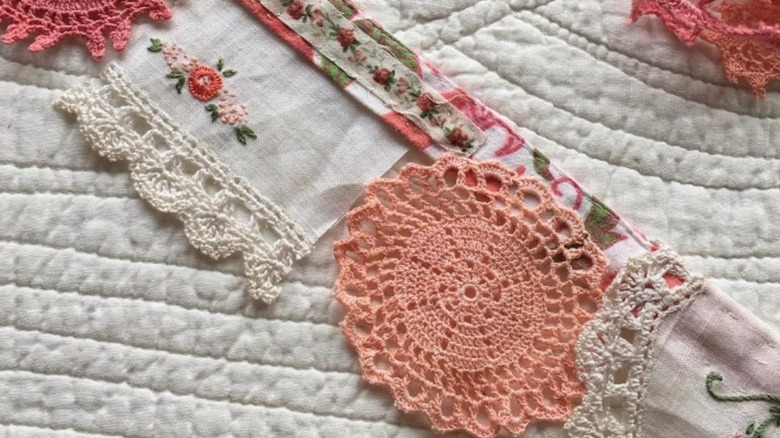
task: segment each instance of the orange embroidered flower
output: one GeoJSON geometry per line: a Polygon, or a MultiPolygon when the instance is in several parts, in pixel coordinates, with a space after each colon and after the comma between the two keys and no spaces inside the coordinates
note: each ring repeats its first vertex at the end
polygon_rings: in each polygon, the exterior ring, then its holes
{"type": "Polygon", "coordinates": [[[222,75],[215,69],[204,65],[200,65],[191,71],[188,81],[188,87],[192,95],[198,99],[205,102],[210,100],[217,96],[223,85],[222,75]]]}
{"type": "Polygon", "coordinates": [[[606,258],[588,236],[578,214],[555,203],[550,189],[537,179],[519,176],[497,162],[479,162],[447,154],[432,167],[407,165],[396,179],[375,181],[366,188],[366,204],[348,213],[349,238],[336,244],[335,253],[340,268],[335,290],[338,301],[347,309],[341,329],[357,351],[364,377],[370,382],[390,387],[399,409],[426,413],[436,431],[463,429],[479,437],[493,437],[503,428],[519,435],[531,421],[564,421],[584,391],[576,376],[573,347],[582,326],[596,311],[602,295],[600,284],[607,268],[606,258]]]}

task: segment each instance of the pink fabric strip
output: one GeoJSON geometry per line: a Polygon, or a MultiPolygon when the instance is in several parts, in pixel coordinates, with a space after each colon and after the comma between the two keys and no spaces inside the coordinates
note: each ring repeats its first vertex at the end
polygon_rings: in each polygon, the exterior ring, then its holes
{"type": "MultiPolygon", "coordinates": [[[[552,164],[548,158],[528,144],[522,136],[498,115],[458,86],[436,69],[392,37],[380,24],[370,18],[356,5],[348,0],[329,0],[328,7],[336,7],[349,21],[364,30],[369,29],[373,37],[391,53],[411,53],[416,65],[416,72],[424,83],[442,96],[486,134],[485,144],[472,156],[476,159],[500,161],[520,174],[534,176],[549,184],[558,202],[578,212],[585,222],[586,228],[596,243],[608,256],[612,271],[618,271],[628,258],[645,253],[652,249],[652,244],[642,233],[625,222],[602,202],[582,188],[574,179],[552,164]]],[[[419,148],[434,159],[441,156],[446,150],[437,146],[432,138],[402,114],[395,111],[367,88],[347,75],[338,64],[339,60],[326,58],[320,50],[284,23],[278,15],[263,5],[272,2],[279,3],[275,10],[297,15],[299,7],[310,14],[322,0],[237,0],[259,20],[313,63],[327,73],[348,92],[381,117],[419,148]]],[[[340,31],[339,27],[332,29],[336,34],[340,31]]]]}

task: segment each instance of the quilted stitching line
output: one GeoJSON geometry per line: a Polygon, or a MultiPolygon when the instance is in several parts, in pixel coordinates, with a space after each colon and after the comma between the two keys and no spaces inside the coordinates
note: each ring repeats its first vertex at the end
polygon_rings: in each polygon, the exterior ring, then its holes
{"type": "Polygon", "coordinates": [[[16,281],[9,281],[5,282],[0,282],[0,287],[7,286],[14,286],[40,292],[51,292],[82,297],[113,299],[131,302],[143,303],[160,304],[173,308],[196,312],[201,312],[217,316],[239,317],[249,321],[268,321],[285,322],[306,325],[314,327],[318,326],[338,328],[338,324],[329,322],[301,319],[277,317],[259,316],[250,316],[223,311],[219,311],[197,306],[190,306],[166,300],[157,300],[145,298],[142,296],[133,296],[101,295],[93,293],[85,293],[78,289],[58,289],[41,287],[30,284],[23,284],[16,281]]]}
{"type": "MultiPolygon", "coordinates": [[[[21,422],[0,420],[0,426],[17,427],[21,427],[49,431],[58,434],[71,431],[96,437],[107,438],[124,438],[120,435],[91,432],[74,426],[62,427],[47,425],[43,425],[39,423],[27,422],[21,422]]],[[[126,435],[125,437],[132,437],[132,435],[126,435]]],[[[71,435],[63,435],[68,437],[71,435]]]]}
{"type": "Polygon", "coordinates": [[[17,60],[13,60],[0,54],[0,58],[5,62],[43,71],[45,72],[56,73],[56,74],[69,76],[75,78],[87,79],[91,77],[89,73],[85,72],[80,72],[68,71],[64,69],[58,68],[50,68],[37,65],[33,63],[21,62],[17,60]]]}
{"type": "MultiPolygon", "coordinates": [[[[419,27],[424,28],[432,24],[437,23],[442,21],[447,22],[455,16],[464,14],[478,7],[482,4],[496,1],[494,0],[481,0],[473,4],[460,9],[454,10],[449,13],[447,17],[436,19],[422,23],[416,23],[408,27],[396,29],[394,33],[406,32],[419,27]]],[[[558,0],[529,0],[534,5],[518,6],[508,5],[513,11],[528,10],[533,10],[553,3],[558,0]]],[[[486,22],[479,28],[485,28],[504,18],[502,17],[492,22],[486,22]]],[[[471,34],[466,34],[462,36],[467,36],[471,34]]]]}
{"type": "Polygon", "coordinates": [[[38,191],[34,190],[26,191],[12,191],[8,190],[0,191],[0,195],[21,195],[33,197],[38,196],[68,197],[73,198],[81,197],[99,199],[107,199],[126,200],[140,199],[137,195],[133,194],[123,195],[100,195],[89,193],[82,193],[67,189],[63,189],[63,191],[38,191]]]}
{"type": "Polygon", "coordinates": [[[183,398],[188,398],[221,404],[235,405],[258,408],[269,410],[280,410],[300,415],[308,415],[316,417],[337,419],[360,423],[381,424],[397,427],[403,429],[408,429],[425,431],[429,430],[422,427],[407,424],[390,422],[383,420],[378,420],[358,418],[345,415],[343,416],[331,414],[325,414],[294,409],[283,406],[276,406],[251,403],[238,400],[233,401],[217,398],[209,398],[192,394],[178,394],[168,390],[161,391],[148,387],[131,383],[127,381],[117,382],[107,379],[80,376],[67,373],[59,373],[43,371],[35,371],[23,368],[0,367],[0,373],[6,372],[12,372],[29,374],[37,378],[58,377],[103,384],[126,386],[133,389],[148,391],[156,395],[168,395],[176,399],[183,398]]]}
{"type": "Polygon", "coordinates": [[[98,153],[112,161],[127,161],[135,188],[140,195],[160,211],[172,213],[184,223],[186,235],[193,246],[212,258],[221,259],[238,252],[243,258],[248,294],[267,303],[273,302],[281,291],[278,284],[290,270],[294,261],[299,260],[311,250],[312,240],[280,208],[258,193],[242,178],[222,164],[193,138],[184,132],[147,97],[125,80],[120,69],[114,64],[103,73],[101,86],[94,88],[89,84],[69,90],[55,105],[60,109],[77,114],[80,130],[98,153]],[[141,123],[141,128],[132,126],[133,122],[141,123]],[[164,143],[163,150],[157,145],[164,143]]]}
{"type": "MultiPolygon", "coordinates": [[[[600,122],[590,120],[574,112],[560,106],[536,94],[530,92],[519,84],[501,74],[494,72],[499,78],[509,83],[514,85],[530,96],[538,99],[560,111],[570,115],[574,118],[588,123],[594,125],[602,127],[610,131],[624,134],[628,136],[650,141],[674,149],[680,149],[684,151],[691,151],[691,150],[681,146],[668,143],[662,140],[646,137],[617,128],[610,127],[600,122]]],[[[709,152],[700,150],[695,150],[695,152],[715,158],[728,158],[736,160],[759,160],[763,163],[774,161],[780,162],[780,159],[763,158],[750,156],[744,157],[737,157],[709,152]]],[[[449,46],[454,50],[471,60],[488,69],[481,61],[470,56],[455,46],[449,46]]]]}
{"type": "Polygon", "coordinates": [[[40,163],[28,162],[21,162],[6,161],[0,162],[0,166],[4,166],[12,167],[19,170],[36,169],[41,170],[64,171],[68,171],[76,173],[91,173],[96,175],[105,174],[111,174],[114,172],[102,171],[95,171],[94,168],[88,167],[83,168],[62,166],[42,165],[40,163]]]}
{"type": "MultiPolygon", "coordinates": [[[[113,383],[117,384],[124,383],[139,389],[147,389],[157,393],[166,391],[178,396],[190,396],[204,400],[249,406],[255,406],[263,408],[281,408],[306,414],[311,413],[317,415],[331,416],[339,418],[347,418],[353,420],[371,422],[382,422],[389,425],[404,427],[404,423],[376,419],[369,417],[362,417],[351,415],[335,415],[324,411],[311,411],[299,409],[258,401],[245,401],[234,396],[216,397],[209,397],[185,391],[178,391],[167,388],[161,391],[147,384],[130,383],[131,378],[126,375],[122,379],[94,377],[82,372],[76,373],[64,373],[60,371],[49,372],[49,370],[39,371],[40,368],[29,367],[18,367],[12,369],[29,372],[73,377],[96,381],[113,383]]],[[[92,340],[59,335],[36,330],[28,330],[2,325],[4,327],[38,337],[48,337],[56,339],[71,339],[76,343],[93,343],[100,346],[108,343],[92,340]]],[[[131,351],[126,354],[131,356],[133,351],[150,352],[156,351],[120,344],[115,345],[131,351]]],[[[246,364],[253,368],[283,368],[288,369],[291,367],[280,367],[269,365],[246,364]]],[[[314,369],[294,369],[295,372],[304,372],[313,371],[325,374],[337,374],[314,369]]],[[[339,373],[355,380],[355,385],[360,379],[360,375],[349,373],[339,373]]],[[[169,354],[173,356],[187,356],[179,354],[169,354]]]]}
{"type": "Polygon", "coordinates": [[[131,302],[168,305],[172,308],[204,312],[216,316],[237,316],[245,318],[248,321],[270,321],[289,322],[303,325],[339,327],[337,323],[324,320],[297,318],[273,317],[258,315],[252,315],[233,313],[226,311],[215,310],[200,306],[190,306],[169,300],[173,297],[167,293],[165,299],[154,299],[144,298],[143,295],[112,295],[89,292],[77,288],[67,289],[60,289],[38,285],[31,283],[23,283],[15,280],[11,281],[0,282],[0,287],[7,286],[13,286],[39,292],[53,292],[91,298],[95,297],[121,299],[131,302]]]}
{"type": "Polygon", "coordinates": [[[314,327],[320,326],[337,328],[338,324],[325,321],[318,321],[299,318],[292,318],[261,316],[256,317],[247,315],[209,309],[204,307],[190,306],[175,302],[166,300],[153,300],[139,296],[103,295],[96,293],[87,293],[83,292],[79,289],[57,289],[37,286],[32,284],[23,284],[17,281],[0,282],[0,287],[9,286],[14,286],[20,288],[29,289],[32,291],[49,293],[54,292],[65,295],[72,295],[77,297],[100,298],[108,298],[130,302],[154,304],[161,304],[176,309],[186,310],[196,312],[201,312],[217,316],[226,316],[243,318],[247,321],[269,321],[286,322],[314,327]]]}
{"type": "Polygon", "coordinates": [[[633,171],[643,176],[660,180],[665,183],[702,188],[714,191],[725,191],[739,193],[754,191],[777,191],[780,187],[780,183],[777,187],[761,188],[748,187],[746,188],[735,188],[705,184],[697,184],[653,174],[628,165],[621,165],[609,160],[592,155],[572,145],[562,143],[561,141],[552,139],[538,132],[526,124],[522,128],[534,134],[534,135],[571,152],[579,154],[592,160],[604,163],[617,169],[625,169],[633,171]]]}
{"type": "Polygon", "coordinates": [[[332,370],[310,367],[297,367],[278,363],[266,362],[254,362],[246,360],[240,360],[223,357],[205,356],[190,352],[169,351],[165,349],[144,347],[115,341],[103,340],[87,336],[56,332],[31,328],[21,327],[14,324],[9,325],[0,323],[0,327],[8,327],[20,332],[31,333],[79,341],[92,342],[103,345],[108,345],[119,346],[144,352],[164,354],[174,356],[185,357],[196,360],[208,360],[233,364],[241,364],[256,367],[275,368],[293,370],[297,372],[314,372],[324,374],[332,374],[352,376],[359,378],[360,374],[348,371],[332,370]]]}
{"type": "MultiPolygon", "coordinates": [[[[280,367],[302,370],[310,369],[330,373],[355,374],[347,368],[341,369],[332,369],[309,367],[298,367],[289,363],[230,358],[226,356],[219,356],[215,354],[201,354],[185,350],[178,350],[163,348],[158,345],[154,347],[146,346],[137,342],[102,339],[85,335],[77,335],[61,331],[42,330],[44,328],[23,327],[16,324],[17,314],[13,313],[7,318],[14,321],[13,326],[20,330],[34,330],[49,334],[113,344],[129,346],[136,348],[204,359],[222,360],[233,363],[242,363],[280,367]]],[[[282,325],[286,324],[301,325],[322,325],[293,321],[279,321],[247,318],[243,316],[228,317],[220,316],[226,320],[238,318],[242,322],[256,322],[260,323],[267,322],[271,325],[282,325]]],[[[99,299],[93,296],[88,297],[75,293],[44,290],[40,294],[74,295],[78,298],[99,299]]],[[[133,300],[125,299],[118,297],[103,298],[103,301],[133,302],[133,300]]],[[[327,326],[328,331],[332,329],[334,334],[338,333],[338,327],[327,326]]],[[[207,313],[197,310],[184,309],[185,311],[207,313]]],[[[30,293],[35,290],[28,288],[30,293]]],[[[346,364],[354,367],[355,364],[346,364]]]]}
{"type": "Polygon", "coordinates": [[[51,87],[47,87],[38,85],[30,84],[24,84],[16,82],[4,80],[0,80],[0,84],[10,84],[22,88],[32,88],[45,91],[51,93],[60,93],[66,89],[63,88],[51,87]]]}
{"type": "Polygon", "coordinates": [[[181,269],[187,269],[196,271],[213,273],[231,277],[239,280],[242,277],[230,271],[215,269],[206,271],[193,266],[168,262],[153,261],[153,260],[121,256],[105,255],[95,251],[84,251],[65,245],[58,246],[29,239],[23,239],[19,238],[15,239],[0,237],[0,244],[11,244],[38,247],[66,252],[69,251],[76,253],[88,255],[104,259],[121,261],[139,264],[146,264],[181,269]]]}

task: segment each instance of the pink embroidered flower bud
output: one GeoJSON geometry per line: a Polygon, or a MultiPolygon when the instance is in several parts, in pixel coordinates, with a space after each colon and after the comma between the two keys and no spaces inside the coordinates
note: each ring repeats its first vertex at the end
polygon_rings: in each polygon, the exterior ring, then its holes
{"type": "Polygon", "coordinates": [[[396,86],[397,92],[400,95],[404,95],[408,90],[408,81],[404,78],[403,77],[398,79],[396,86]]]}
{"type": "Polygon", "coordinates": [[[379,84],[383,85],[387,84],[390,79],[391,73],[389,69],[385,68],[379,68],[374,72],[373,76],[373,80],[379,84]]]}
{"type": "Polygon", "coordinates": [[[456,126],[447,136],[448,141],[453,145],[459,147],[464,147],[469,140],[469,136],[460,128],[456,126]]]}
{"type": "Polygon", "coordinates": [[[205,102],[214,98],[222,88],[223,82],[221,75],[218,71],[213,68],[204,65],[200,65],[191,72],[188,81],[188,86],[191,93],[195,98],[205,102]]]}
{"type": "Polygon", "coordinates": [[[313,23],[318,27],[323,27],[323,18],[322,11],[319,9],[314,9],[311,14],[311,18],[313,23]]]}
{"type": "Polygon", "coordinates": [[[353,29],[341,28],[337,34],[337,40],[343,48],[347,48],[356,43],[357,41],[355,37],[353,29]]]}
{"type": "Polygon", "coordinates": [[[295,1],[289,5],[287,9],[287,12],[293,19],[298,20],[302,18],[305,14],[305,7],[301,1],[295,1]]]}
{"type": "Polygon", "coordinates": [[[437,106],[436,102],[433,99],[430,93],[422,93],[417,100],[417,105],[419,109],[423,112],[427,112],[432,110],[436,108],[437,106]]]}

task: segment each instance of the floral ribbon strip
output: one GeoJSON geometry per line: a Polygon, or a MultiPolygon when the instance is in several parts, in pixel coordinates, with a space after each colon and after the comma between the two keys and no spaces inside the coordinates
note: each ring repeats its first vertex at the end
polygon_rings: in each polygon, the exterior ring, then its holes
{"type": "Polygon", "coordinates": [[[485,133],[431,86],[425,83],[417,72],[411,69],[348,17],[352,15],[349,10],[344,12],[326,0],[257,0],[266,8],[313,46],[326,58],[337,65],[345,74],[365,87],[395,111],[403,115],[432,138],[438,144],[448,150],[470,156],[485,143],[485,133]]]}

